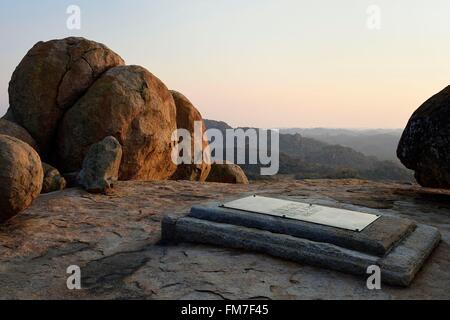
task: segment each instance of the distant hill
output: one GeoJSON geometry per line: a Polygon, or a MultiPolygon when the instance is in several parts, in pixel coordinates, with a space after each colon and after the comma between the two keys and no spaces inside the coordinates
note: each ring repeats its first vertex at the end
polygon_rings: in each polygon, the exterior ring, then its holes
{"type": "Polygon", "coordinates": [[[336,144],[349,147],[366,155],[370,156],[374,156],[381,160],[389,160],[400,163],[396,156],[396,149],[402,133],[402,129],[370,129],[366,130],[338,129],[316,128],[290,128],[280,130],[281,133],[292,134],[298,133],[305,137],[312,138],[330,144],[336,144]]]}
{"type": "Polygon", "coordinates": [[[213,128],[218,129],[223,132],[224,130],[228,129],[232,129],[231,125],[230,127],[226,122],[221,121],[211,120],[205,119],[205,125],[207,129],[213,128]]]}
{"type": "MultiPolygon", "coordinates": [[[[412,172],[404,168],[396,161],[381,160],[374,156],[368,156],[363,153],[346,146],[328,143],[296,133],[291,134],[287,133],[280,133],[280,167],[279,174],[290,175],[297,179],[314,178],[358,178],[374,180],[390,180],[412,182],[413,178],[412,172]]],[[[259,165],[242,165],[242,167],[250,179],[255,179],[264,178],[259,175],[259,165]]],[[[233,128],[224,122],[217,121],[205,120],[205,124],[208,129],[215,128],[222,131],[233,128]]],[[[343,135],[346,129],[344,129],[338,134],[343,135]]],[[[383,132],[377,134],[392,134],[383,132]]],[[[368,140],[368,133],[365,133],[368,140]]],[[[366,141],[367,144],[371,143],[366,141]]]]}

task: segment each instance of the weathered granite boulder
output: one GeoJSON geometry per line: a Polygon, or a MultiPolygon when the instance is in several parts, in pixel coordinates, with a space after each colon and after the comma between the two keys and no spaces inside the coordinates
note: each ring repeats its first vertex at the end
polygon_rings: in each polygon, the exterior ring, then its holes
{"type": "Polygon", "coordinates": [[[4,222],[29,206],[32,202],[40,193],[42,186],[43,176],[43,172],[40,158],[36,151],[28,144],[16,138],[5,135],[0,135],[0,223],[4,222]]]}
{"type": "Polygon", "coordinates": [[[122,156],[122,147],[115,137],[110,136],[97,143],[92,145],[89,150],[83,163],[83,167],[79,174],[79,181],[86,190],[91,193],[105,193],[113,187],[113,183],[118,180],[119,169],[122,156]]]}
{"type": "Polygon", "coordinates": [[[188,99],[181,93],[172,90],[171,92],[175,102],[176,108],[177,129],[185,129],[189,131],[192,140],[191,157],[191,164],[181,164],[177,166],[177,169],[171,179],[178,180],[205,181],[211,169],[209,151],[209,144],[207,140],[203,140],[203,136],[206,130],[206,128],[202,117],[200,113],[188,99]],[[201,126],[199,132],[199,136],[201,140],[195,139],[195,127],[196,123],[201,126]],[[198,153],[197,157],[204,160],[198,164],[194,163],[196,149],[198,153]],[[208,159],[204,159],[206,155],[208,159]]]}
{"type": "Polygon", "coordinates": [[[56,168],[46,163],[42,163],[44,175],[42,189],[41,193],[49,193],[51,192],[63,190],[66,186],[66,181],[65,179],[56,168]]]}
{"type": "Polygon", "coordinates": [[[50,147],[59,121],[66,110],[72,106],[75,102],[92,84],[100,75],[111,68],[125,63],[119,56],[102,44],[80,38],[71,37],[64,39],[38,43],[34,45],[22,60],[13,73],[9,86],[9,95],[11,112],[18,123],[28,130],[38,144],[41,151],[45,154],[50,147]]]}
{"type": "Polygon", "coordinates": [[[450,188],[450,86],[449,86],[429,99],[416,110],[411,117],[404,131],[398,146],[397,152],[397,156],[406,167],[415,171],[415,176],[418,183],[425,187],[446,188],[450,188]]]}
{"type": "Polygon", "coordinates": [[[221,164],[215,163],[211,165],[211,170],[206,180],[208,182],[230,183],[235,184],[248,184],[249,182],[247,177],[243,171],[238,165],[234,164],[221,164]]]}
{"type": "Polygon", "coordinates": [[[171,152],[174,145],[171,140],[172,133],[176,130],[176,109],[172,96],[166,86],[157,78],[141,66],[119,66],[111,69],[105,73],[93,84],[82,98],[71,108],[67,111],[60,125],[58,136],[58,149],[60,166],[64,172],[73,172],[79,170],[90,146],[107,136],[114,136],[123,147],[123,157],[119,173],[119,180],[151,180],[166,179],[170,177],[176,169],[176,165],[171,161],[171,152]]]}
{"type": "Polygon", "coordinates": [[[31,136],[24,128],[17,124],[4,118],[0,119],[0,134],[14,137],[22,141],[27,143],[36,150],[38,150],[37,145],[35,141],[31,136]]]}

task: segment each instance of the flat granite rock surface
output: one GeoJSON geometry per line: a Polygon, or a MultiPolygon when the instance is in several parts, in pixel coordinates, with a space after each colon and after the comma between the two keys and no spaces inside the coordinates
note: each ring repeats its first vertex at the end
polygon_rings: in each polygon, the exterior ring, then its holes
{"type": "Polygon", "coordinates": [[[80,189],[71,189],[40,196],[31,207],[0,227],[0,299],[125,299],[134,298],[157,299],[418,299],[450,299],[450,191],[421,188],[415,185],[373,182],[357,180],[315,180],[262,182],[247,185],[235,185],[208,183],[165,181],[159,182],[118,182],[110,195],[91,195],[80,189]],[[250,195],[254,193],[346,209],[409,219],[438,228],[442,235],[442,241],[408,289],[383,285],[381,290],[368,291],[364,278],[275,258],[262,254],[195,244],[159,245],[162,218],[167,213],[184,216],[193,205],[250,195]],[[70,291],[66,285],[66,268],[71,265],[81,266],[83,290],[70,291]]]}

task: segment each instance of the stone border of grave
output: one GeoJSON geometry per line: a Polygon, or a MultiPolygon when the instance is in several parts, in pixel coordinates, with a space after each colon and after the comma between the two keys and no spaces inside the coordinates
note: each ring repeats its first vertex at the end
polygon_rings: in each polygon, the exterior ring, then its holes
{"type": "Polygon", "coordinates": [[[168,243],[191,242],[245,250],[262,253],[288,260],[362,276],[367,274],[368,267],[374,265],[379,266],[381,271],[381,281],[386,284],[400,286],[409,286],[418,272],[441,239],[441,235],[437,228],[421,224],[415,224],[412,220],[381,216],[375,229],[366,234],[333,228],[316,224],[255,213],[240,211],[221,207],[219,203],[211,203],[204,206],[194,206],[186,217],[165,216],[162,222],[162,242],[168,243]],[[384,236],[376,238],[382,228],[390,229],[384,236]]]}

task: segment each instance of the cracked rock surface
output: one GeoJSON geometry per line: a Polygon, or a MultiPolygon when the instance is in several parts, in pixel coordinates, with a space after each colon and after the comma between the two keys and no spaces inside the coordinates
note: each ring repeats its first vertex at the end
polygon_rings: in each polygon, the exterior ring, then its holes
{"type": "Polygon", "coordinates": [[[118,182],[112,193],[107,195],[90,194],[80,189],[71,189],[40,196],[31,207],[0,227],[0,299],[45,299],[104,299],[108,298],[119,299],[141,298],[146,299],[386,299],[450,299],[450,275],[450,191],[420,188],[415,185],[372,182],[357,180],[305,180],[294,181],[260,182],[248,185],[232,185],[183,181],[141,182],[134,181],[118,182]],[[184,215],[191,206],[206,202],[250,195],[254,193],[372,213],[408,218],[437,227],[442,234],[442,241],[409,288],[399,288],[383,285],[382,290],[368,291],[364,278],[243,251],[185,243],[177,245],[163,245],[159,244],[161,220],[165,213],[184,215]],[[71,291],[66,288],[67,267],[75,264],[81,267],[82,290],[71,291]]]}

